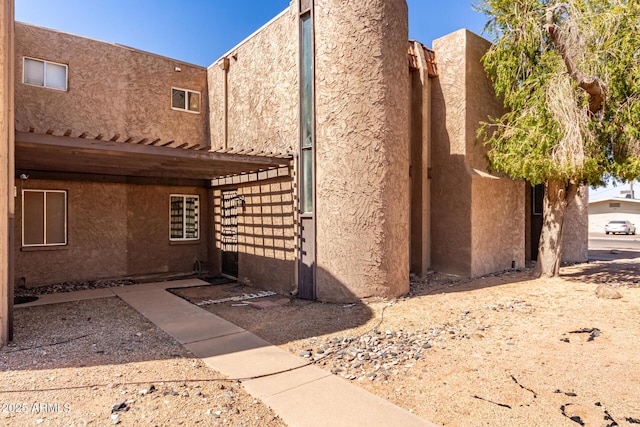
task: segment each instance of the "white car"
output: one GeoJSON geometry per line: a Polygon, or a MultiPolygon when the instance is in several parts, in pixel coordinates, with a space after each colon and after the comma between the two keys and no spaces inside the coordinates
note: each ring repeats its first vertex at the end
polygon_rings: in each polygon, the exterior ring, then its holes
{"type": "Polygon", "coordinates": [[[636,234],[636,228],[634,224],[627,220],[615,220],[608,222],[605,226],[605,234],[613,233],[611,234],[623,233],[629,235],[629,234],[634,235],[636,234]]]}

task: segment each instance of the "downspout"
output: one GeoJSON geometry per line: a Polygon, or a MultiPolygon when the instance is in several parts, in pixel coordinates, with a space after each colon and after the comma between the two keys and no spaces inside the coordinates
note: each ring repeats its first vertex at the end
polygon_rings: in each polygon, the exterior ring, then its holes
{"type": "Polygon", "coordinates": [[[226,151],[228,148],[228,77],[230,62],[228,57],[225,57],[220,64],[220,66],[223,71],[223,147],[226,151]]]}

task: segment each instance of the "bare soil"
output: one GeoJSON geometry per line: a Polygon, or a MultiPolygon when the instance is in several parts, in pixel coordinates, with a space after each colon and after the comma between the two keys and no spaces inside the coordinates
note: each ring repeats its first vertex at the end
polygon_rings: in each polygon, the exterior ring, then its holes
{"type": "MultiPolygon", "coordinates": [[[[423,280],[414,278],[409,296],[393,301],[374,300],[359,304],[330,304],[292,299],[281,295],[257,296],[260,290],[237,284],[220,284],[173,291],[178,294],[289,351],[437,424],[451,426],[638,426],[640,415],[640,254],[631,252],[595,254],[612,260],[563,267],[561,278],[549,280],[531,279],[531,271],[515,271],[472,280],[434,274],[423,280]],[[614,300],[596,298],[595,287],[604,283],[619,291],[623,298],[614,300]]],[[[209,368],[120,299],[105,299],[15,309],[15,343],[0,350],[0,425],[191,425],[270,426],[285,425],[271,409],[248,395],[234,379],[225,378],[209,368]]]]}
{"type": "Polygon", "coordinates": [[[110,426],[118,424],[128,426],[171,426],[178,425],[282,426],[286,425],[269,408],[246,393],[241,386],[211,369],[120,299],[115,297],[93,300],[15,309],[15,336],[12,344],[0,350],[0,426],[110,426]]]}
{"type": "Polygon", "coordinates": [[[244,294],[252,295],[259,291],[236,284],[184,289],[175,292],[195,303],[207,302],[203,307],[281,347],[437,424],[451,426],[633,426],[640,423],[640,254],[629,251],[613,255],[603,251],[600,256],[617,259],[563,267],[561,279],[533,279],[530,271],[515,271],[473,280],[431,274],[426,280],[413,279],[410,296],[394,301],[371,301],[361,304],[328,304],[292,299],[288,301],[279,295],[247,301],[210,302],[244,294]],[[601,299],[595,296],[596,286],[605,283],[623,295],[621,299],[601,299]],[[260,309],[243,303],[266,300],[277,302],[274,307],[260,309]]]}

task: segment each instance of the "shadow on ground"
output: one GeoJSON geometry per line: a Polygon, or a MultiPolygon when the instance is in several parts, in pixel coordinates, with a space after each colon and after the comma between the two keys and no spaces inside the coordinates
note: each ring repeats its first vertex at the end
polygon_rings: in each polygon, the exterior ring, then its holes
{"type": "Polygon", "coordinates": [[[601,284],[603,283],[615,286],[640,286],[640,252],[636,251],[610,250],[593,250],[589,252],[590,263],[578,264],[564,269],[562,276],[565,280],[587,283],[601,284]]]}
{"type": "Polygon", "coordinates": [[[265,294],[264,290],[236,283],[230,284],[210,285],[177,289],[172,289],[171,292],[241,327],[254,333],[272,344],[279,345],[292,341],[329,334],[338,334],[342,331],[366,325],[375,315],[367,305],[360,303],[352,303],[338,304],[304,300],[276,294],[253,298],[252,297],[265,294]]]}

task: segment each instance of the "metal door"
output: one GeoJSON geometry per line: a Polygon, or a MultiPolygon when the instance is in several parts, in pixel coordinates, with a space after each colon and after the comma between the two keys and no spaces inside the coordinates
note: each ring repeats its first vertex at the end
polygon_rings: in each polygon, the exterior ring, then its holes
{"type": "Polygon", "coordinates": [[[235,278],[238,278],[238,204],[239,198],[236,190],[227,190],[222,192],[222,220],[221,239],[222,261],[222,273],[235,278]]]}

